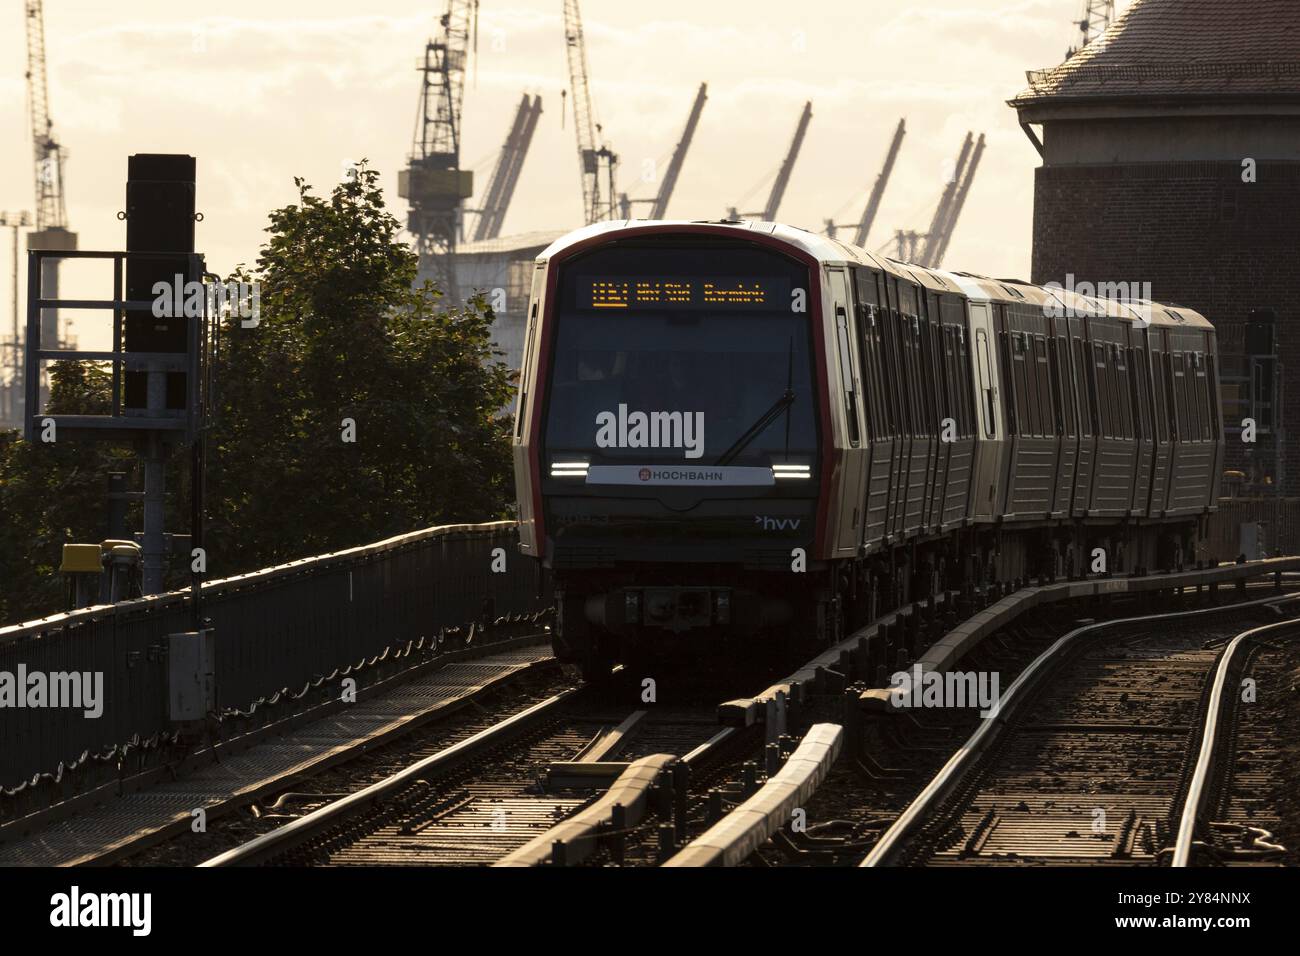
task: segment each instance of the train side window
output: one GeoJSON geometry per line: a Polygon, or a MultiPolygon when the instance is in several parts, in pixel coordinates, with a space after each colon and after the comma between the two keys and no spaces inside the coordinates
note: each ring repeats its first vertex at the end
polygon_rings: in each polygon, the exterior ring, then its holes
{"type": "Polygon", "coordinates": [[[1153,349],[1150,354],[1149,365],[1151,381],[1150,395],[1152,402],[1152,418],[1154,425],[1154,431],[1157,442],[1164,443],[1169,439],[1169,417],[1166,400],[1163,354],[1153,349]]]}
{"type": "Polygon", "coordinates": [[[961,383],[960,395],[965,417],[965,429],[963,433],[965,437],[976,437],[978,433],[977,416],[974,393],[975,384],[972,370],[971,357],[968,351],[965,330],[962,326],[956,326],[953,331],[957,341],[957,377],[953,380],[961,383]]]}
{"type": "Polygon", "coordinates": [[[1074,341],[1075,345],[1075,361],[1077,370],[1080,401],[1080,427],[1082,437],[1090,438],[1096,435],[1099,431],[1094,393],[1095,387],[1088,360],[1087,345],[1081,338],[1076,337],[1074,341]]]}
{"type": "Polygon", "coordinates": [[[1195,360],[1195,390],[1197,394],[1202,440],[1209,441],[1214,437],[1212,433],[1213,427],[1211,422],[1214,417],[1212,410],[1211,395],[1208,383],[1204,353],[1197,352],[1193,353],[1195,360]]]}
{"type": "Polygon", "coordinates": [[[1220,439],[1220,431],[1219,410],[1217,405],[1218,397],[1216,393],[1216,382],[1218,381],[1216,359],[1213,353],[1206,353],[1206,381],[1205,386],[1209,408],[1210,434],[1211,440],[1216,441],[1220,439]]]}
{"type": "Polygon", "coordinates": [[[853,358],[845,306],[835,306],[839,361],[839,365],[845,402],[845,418],[851,445],[857,447],[860,443],[860,429],[857,411],[857,400],[852,366],[853,358]]]}
{"type": "Polygon", "coordinates": [[[1115,365],[1117,389],[1116,399],[1122,424],[1123,437],[1131,440],[1137,437],[1134,400],[1132,382],[1128,360],[1128,349],[1119,345],[1113,345],[1113,354],[1115,365]]]}
{"type": "Polygon", "coordinates": [[[1187,440],[1191,438],[1190,423],[1186,407],[1184,360],[1182,353],[1176,352],[1170,352],[1171,373],[1170,378],[1170,389],[1173,399],[1172,405],[1174,416],[1174,433],[1177,440],[1187,440]]]}
{"type": "Polygon", "coordinates": [[[985,427],[985,438],[996,438],[996,400],[995,391],[990,382],[991,359],[987,334],[984,329],[977,329],[976,334],[976,359],[979,369],[979,381],[980,391],[984,399],[986,416],[985,427]]]}
{"type": "Polygon", "coordinates": [[[1044,335],[1036,334],[1032,337],[1033,376],[1037,393],[1036,403],[1038,414],[1036,433],[1040,438],[1055,435],[1057,417],[1051,378],[1049,371],[1046,341],[1044,335]]]}
{"type": "Polygon", "coordinates": [[[1063,337],[1053,337],[1048,340],[1048,349],[1051,375],[1054,387],[1054,397],[1058,411],[1056,426],[1060,434],[1070,437],[1075,437],[1073,419],[1073,406],[1068,376],[1068,362],[1062,363],[1062,351],[1068,356],[1068,340],[1063,337]]]}
{"type": "Polygon", "coordinates": [[[1111,400],[1104,345],[1099,343],[1093,343],[1092,375],[1094,383],[1094,392],[1097,402],[1099,433],[1102,437],[1110,438],[1114,435],[1112,414],[1113,404],[1111,400]]]}

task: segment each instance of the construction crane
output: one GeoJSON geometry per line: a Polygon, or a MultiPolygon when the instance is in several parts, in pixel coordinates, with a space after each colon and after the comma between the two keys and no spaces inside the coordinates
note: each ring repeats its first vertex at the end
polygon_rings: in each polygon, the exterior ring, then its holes
{"type": "MultiPolygon", "coordinates": [[[[774,181],[770,194],[763,210],[758,213],[745,213],[746,217],[756,216],[764,221],[775,221],[780,205],[789,183],[793,168],[801,149],[812,115],[810,100],[805,105],[797,125],[793,139],[774,181]]],[[[729,209],[728,218],[734,220],[742,217],[735,206],[729,209]]]]}
{"type": "Polygon", "coordinates": [[[933,253],[937,250],[941,233],[961,184],[972,149],[974,138],[972,133],[968,132],[961,148],[952,176],[946,185],[940,200],[935,210],[930,226],[923,235],[925,241],[919,256],[916,260],[919,265],[927,265],[933,253]]]}
{"type": "Polygon", "coordinates": [[[707,84],[701,83],[691,110],[683,133],[676,146],[651,209],[649,218],[653,220],[663,219],[697,127],[707,98],[707,84]]]}
{"type": "MultiPolygon", "coordinates": [[[[42,0],[25,0],[27,52],[27,82],[33,146],[35,191],[34,230],[28,234],[28,248],[38,250],[74,251],[77,247],[77,235],[69,230],[64,197],[64,169],[65,151],[55,138],[49,104],[42,0]]],[[[41,312],[41,346],[56,349],[61,344],[57,310],[47,309],[41,312]]],[[[59,259],[45,259],[41,269],[41,294],[46,298],[59,298],[59,259]]]]}
{"type": "Polygon", "coordinates": [[[577,142],[582,182],[585,220],[589,224],[614,218],[617,199],[615,181],[618,158],[601,139],[602,128],[596,118],[589,87],[589,72],[578,0],[564,0],[564,26],[577,142]]]}
{"type": "Polygon", "coordinates": [[[683,164],[699,122],[704,105],[707,100],[707,84],[702,83],[699,88],[682,135],[675,147],[667,168],[660,182],[659,190],[653,199],[629,199],[626,193],[620,195],[620,216],[625,219],[631,218],[631,207],[636,204],[645,203],[650,204],[649,219],[656,220],[664,218],[683,164]]]}
{"type": "Polygon", "coordinates": [[[1067,52],[1067,60],[1102,34],[1109,26],[1115,16],[1115,0],[1084,0],[1084,8],[1082,18],[1074,23],[1079,32],[1079,45],[1070,47],[1067,52]]]}
{"type": "Polygon", "coordinates": [[[421,278],[431,279],[451,301],[458,300],[455,270],[456,247],[461,235],[464,203],[473,193],[472,171],[460,168],[461,124],[465,69],[470,50],[477,42],[478,0],[448,0],[438,38],[427,41],[421,72],[422,86],[412,148],[407,167],[399,172],[398,193],[409,202],[408,229],[415,239],[421,278]]]}
{"type": "Polygon", "coordinates": [[[938,268],[941,264],[961,213],[985,148],[985,137],[982,133],[972,149],[972,134],[968,133],[963,145],[953,178],[947,186],[929,231],[924,235],[924,245],[916,259],[919,264],[928,268],[938,268]]]}
{"type": "MultiPolygon", "coordinates": [[[[883,194],[893,170],[906,131],[905,118],[900,120],[896,129],[883,166],[874,183],[861,217],[855,227],[854,244],[864,247],[876,216],[883,194]]],[[[832,238],[836,237],[839,226],[831,220],[826,220],[826,234],[832,238]]]]}
{"type": "Polygon", "coordinates": [[[890,177],[905,134],[905,119],[900,119],[893,138],[883,167],[878,175],[855,233],[854,243],[859,246],[865,246],[869,232],[876,216],[884,191],[890,177]]]}
{"type": "Polygon", "coordinates": [[[19,320],[19,229],[30,227],[33,223],[30,213],[25,211],[13,213],[0,211],[0,227],[8,227],[12,232],[12,316],[11,338],[8,346],[10,353],[8,361],[9,371],[8,380],[0,386],[0,428],[11,427],[17,428],[22,427],[23,383],[24,376],[21,327],[19,320]]]}
{"type": "Polygon", "coordinates": [[[965,176],[955,196],[941,229],[935,250],[928,258],[926,264],[929,268],[938,268],[941,264],[955,229],[959,217],[963,208],[985,148],[985,136],[981,133],[967,165],[965,176]]]}
{"type": "Polygon", "coordinates": [[[498,238],[511,201],[542,110],[541,95],[533,97],[524,94],[518,107],[510,130],[490,179],[483,206],[479,213],[472,239],[477,241],[498,238]]]}

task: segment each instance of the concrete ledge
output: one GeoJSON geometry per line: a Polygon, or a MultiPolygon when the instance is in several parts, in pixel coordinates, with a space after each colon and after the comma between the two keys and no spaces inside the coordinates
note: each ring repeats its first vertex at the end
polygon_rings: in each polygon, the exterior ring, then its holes
{"type": "Polygon", "coordinates": [[[807,802],[825,778],[840,751],[843,734],[841,725],[825,723],[814,725],[781,769],[751,797],[666,862],[667,867],[732,866],[742,863],[790,819],[794,810],[807,802]]]}
{"type": "MultiPolygon", "coordinates": [[[[1233,582],[1274,573],[1300,569],[1300,557],[1286,557],[1176,573],[1067,582],[1023,589],[999,601],[963,622],[930,647],[917,661],[923,673],[929,671],[946,672],[988,636],[1004,627],[1026,611],[1044,604],[1108,594],[1137,593],[1233,582]]],[[[860,695],[860,704],[867,710],[892,712],[889,688],[871,688],[860,695]]]]}
{"type": "Polygon", "coordinates": [[[627,825],[634,825],[643,818],[647,806],[649,791],[662,772],[678,758],[668,754],[656,754],[633,761],[603,796],[581,811],[525,844],[495,863],[496,867],[530,867],[543,865],[551,860],[554,843],[564,844],[566,862],[571,864],[586,858],[595,850],[600,827],[610,820],[614,804],[620,804],[625,808],[627,825]]]}
{"type": "MultiPolygon", "coordinates": [[[[778,693],[783,693],[788,701],[798,703],[803,701],[807,685],[813,682],[818,668],[836,669],[842,652],[855,650],[860,640],[875,638],[885,626],[893,626],[898,619],[911,613],[911,605],[883,615],[868,625],[852,633],[842,641],[832,646],[798,670],[751,698],[739,698],[719,705],[718,714],[719,722],[728,726],[745,727],[762,721],[767,702],[776,698],[778,693]]],[[[935,594],[936,613],[944,607],[946,599],[944,594],[935,594]]]]}

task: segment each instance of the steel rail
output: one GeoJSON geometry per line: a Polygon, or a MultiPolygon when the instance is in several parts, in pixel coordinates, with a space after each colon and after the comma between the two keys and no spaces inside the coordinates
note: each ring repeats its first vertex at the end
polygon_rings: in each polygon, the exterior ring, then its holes
{"type": "Polygon", "coordinates": [[[1126,618],[1089,624],[1067,633],[1052,644],[1024,669],[995,705],[992,713],[981,724],[886,831],[859,867],[871,868],[886,865],[903,840],[909,836],[955,782],[974,765],[977,756],[995,740],[1007,722],[1008,716],[1027,695],[1028,691],[1040,680],[1059,653],[1081,636],[1099,631],[1142,622],[1158,622],[1212,614],[1300,599],[1300,595],[1275,596],[1268,598],[1216,607],[1126,618]]]}
{"type": "Polygon", "coordinates": [[[525,725],[556,710],[586,689],[578,686],[531,706],[496,724],[413,764],[394,774],[363,789],[333,802],[288,824],[198,864],[202,867],[253,865],[298,846],[329,825],[394,792],[417,780],[421,775],[468,756],[525,725]]]}
{"type": "Polygon", "coordinates": [[[1228,644],[1217,664],[1212,690],[1207,704],[1198,759],[1191,780],[1181,816],[1171,866],[1178,868],[1189,866],[1198,817],[1205,800],[1207,782],[1214,767],[1222,707],[1227,678],[1239,647],[1261,634],[1294,628],[1300,621],[1300,617],[1256,627],[1239,634],[1228,644]]]}

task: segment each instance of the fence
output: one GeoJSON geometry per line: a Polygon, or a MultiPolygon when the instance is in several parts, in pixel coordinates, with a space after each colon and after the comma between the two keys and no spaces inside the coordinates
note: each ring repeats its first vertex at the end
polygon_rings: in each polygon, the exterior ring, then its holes
{"type": "Polygon", "coordinates": [[[1216,556],[1221,560],[1233,560],[1245,551],[1248,558],[1300,555],[1300,498],[1267,497],[1263,498],[1222,498],[1217,501],[1218,510],[1209,520],[1209,547],[1207,553],[1216,556]],[[1249,531],[1243,534],[1242,525],[1258,524],[1258,536],[1249,531]]]}
{"type": "MultiPolygon", "coordinates": [[[[519,555],[514,522],[435,527],[359,548],[319,556],[203,585],[203,613],[217,633],[216,669],[219,706],[240,708],[285,688],[294,688],[396,644],[436,635],[440,629],[503,616],[535,613],[549,604],[537,564],[519,555]],[[492,571],[494,551],[504,549],[505,571],[492,571]]],[[[93,752],[168,731],[167,634],[192,630],[189,592],[172,593],[75,611],[0,629],[0,790],[93,752]],[[102,673],[102,715],[88,719],[80,708],[20,707],[28,688],[18,684],[22,674],[102,673]],[[15,699],[4,699],[6,679],[15,699]]]]}

